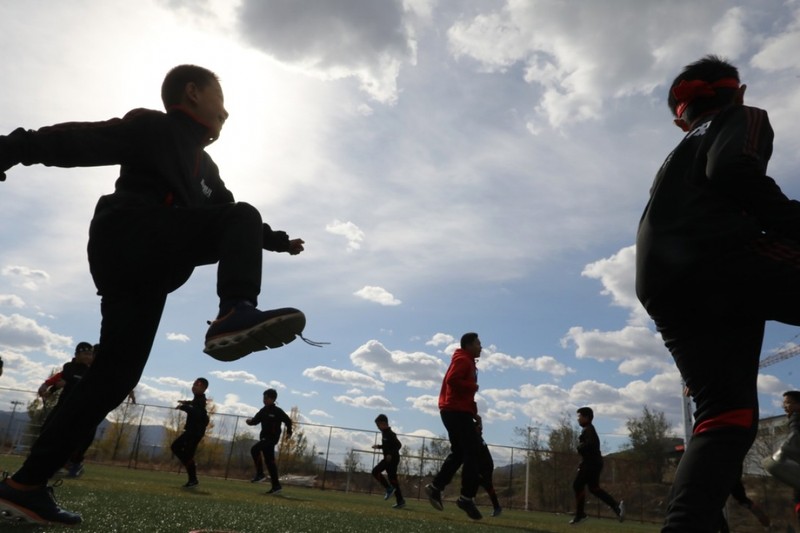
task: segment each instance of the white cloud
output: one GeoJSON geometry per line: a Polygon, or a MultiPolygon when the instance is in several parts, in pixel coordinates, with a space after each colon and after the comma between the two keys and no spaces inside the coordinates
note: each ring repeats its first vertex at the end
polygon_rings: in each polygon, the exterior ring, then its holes
{"type": "Polygon", "coordinates": [[[166,333],[166,338],[171,341],[184,342],[188,342],[191,340],[188,335],[180,333],[170,332],[166,333]]]}
{"type": "Polygon", "coordinates": [[[277,381],[271,381],[268,383],[258,379],[254,374],[246,371],[211,371],[210,375],[222,380],[230,382],[238,382],[246,384],[255,385],[265,388],[283,389],[286,386],[282,383],[277,381]]]}
{"type": "Polygon", "coordinates": [[[436,333],[430,340],[426,342],[426,345],[436,346],[447,345],[454,343],[455,339],[452,335],[441,333],[436,333]]]}
{"type": "Polygon", "coordinates": [[[0,306],[10,307],[17,308],[21,308],[25,307],[25,302],[19,297],[15,295],[0,294],[0,306]]]}
{"type": "Polygon", "coordinates": [[[352,407],[371,409],[377,409],[391,411],[395,411],[398,409],[394,407],[386,397],[374,395],[372,396],[363,396],[353,397],[342,395],[339,396],[334,396],[335,401],[346,405],[352,407]]]}
{"type": "Polygon", "coordinates": [[[411,405],[412,409],[420,411],[426,414],[438,417],[440,412],[438,406],[438,396],[428,395],[423,395],[416,397],[407,397],[406,401],[411,405]]]}
{"type": "Polygon", "coordinates": [[[327,419],[333,418],[331,415],[324,411],[319,409],[312,409],[309,413],[310,416],[315,416],[325,418],[329,418],[327,419]]]}
{"type": "Polygon", "coordinates": [[[479,368],[482,370],[496,370],[501,372],[509,369],[524,370],[530,370],[547,373],[556,376],[564,376],[570,373],[574,373],[575,369],[569,367],[561,363],[552,356],[542,356],[534,358],[525,358],[521,356],[512,356],[486,348],[479,361],[479,368]]]}
{"type": "Polygon", "coordinates": [[[39,325],[36,321],[18,314],[6,315],[0,314],[0,346],[11,348],[23,352],[35,350],[41,350],[49,356],[59,359],[63,358],[65,354],[62,350],[67,349],[71,354],[73,341],[71,337],[54,333],[44,326],[39,325]]]}
{"type": "Polygon", "coordinates": [[[25,288],[32,291],[36,291],[40,288],[42,284],[47,284],[50,280],[50,275],[46,272],[42,270],[34,269],[24,266],[9,265],[2,269],[2,275],[12,277],[16,283],[25,288]]]}
{"type": "Polygon", "coordinates": [[[394,297],[392,294],[381,287],[373,286],[366,286],[353,293],[360,298],[386,306],[396,306],[401,304],[402,302],[394,297]]]}
{"type": "Polygon", "coordinates": [[[378,341],[372,339],[358,348],[350,355],[350,359],[354,366],[372,375],[377,375],[384,381],[392,383],[405,383],[408,387],[429,388],[438,386],[444,373],[445,365],[439,358],[422,352],[409,353],[397,350],[391,351],[378,341]]]}
{"type": "Polygon", "coordinates": [[[356,386],[369,389],[384,390],[384,384],[380,381],[372,377],[362,373],[349,370],[342,370],[324,366],[318,366],[311,368],[305,369],[302,374],[304,376],[315,381],[319,381],[348,386],[356,386]]]}
{"type": "Polygon", "coordinates": [[[363,241],[365,236],[364,232],[353,223],[349,221],[347,222],[342,222],[338,220],[336,220],[326,225],[325,230],[326,231],[331,234],[344,236],[348,240],[347,250],[351,251],[360,249],[362,241],[363,241]]]}

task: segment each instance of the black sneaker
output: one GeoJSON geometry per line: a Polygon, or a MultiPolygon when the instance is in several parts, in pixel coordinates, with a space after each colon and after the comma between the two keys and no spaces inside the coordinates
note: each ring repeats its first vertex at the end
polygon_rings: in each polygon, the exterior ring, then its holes
{"type": "Polygon", "coordinates": [[[182,488],[194,488],[198,486],[200,481],[196,480],[190,480],[188,481],[183,486],[182,484],[182,488]]]}
{"type": "Polygon", "coordinates": [[[495,507],[494,506],[491,516],[493,517],[497,517],[501,515],[502,513],[502,508],[499,506],[495,507]]]}
{"type": "Polygon", "coordinates": [[[475,504],[473,499],[461,496],[456,502],[457,506],[461,509],[466,512],[469,517],[474,520],[478,520],[482,519],[482,515],[475,504]]]}
{"type": "Polygon", "coordinates": [[[623,522],[625,518],[625,516],[626,510],[624,501],[620,500],[616,512],[619,522],[623,522]]]}
{"type": "Polygon", "coordinates": [[[405,507],[406,505],[406,504],[405,500],[401,500],[392,506],[393,509],[401,509],[405,507]]]}
{"type": "Polygon", "coordinates": [[[443,505],[441,497],[441,491],[433,486],[432,484],[427,484],[425,487],[425,491],[428,497],[430,503],[436,510],[443,511],[443,505]]]}
{"type": "Polygon", "coordinates": [[[80,515],[60,508],[55,500],[53,488],[49,486],[39,488],[29,491],[24,491],[13,488],[4,480],[0,485],[0,519],[4,521],[21,523],[26,522],[42,525],[75,525],[81,523],[82,519],[80,515]]]}
{"type": "Polygon", "coordinates": [[[390,487],[386,489],[384,496],[384,500],[388,500],[394,493],[395,492],[395,488],[394,487],[390,487]]]}
{"type": "Polygon", "coordinates": [[[246,302],[238,303],[228,314],[214,320],[207,331],[204,352],[219,361],[234,361],[255,351],[281,347],[291,342],[303,331],[306,322],[305,315],[297,309],[289,308],[261,311],[246,302]]]}
{"type": "Polygon", "coordinates": [[[261,473],[257,473],[250,481],[252,483],[257,483],[262,481],[266,478],[265,474],[261,473]]]}
{"type": "Polygon", "coordinates": [[[575,525],[583,522],[587,520],[589,516],[584,513],[580,513],[582,514],[577,514],[572,518],[574,519],[570,520],[569,524],[575,525]]]}
{"type": "Polygon", "coordinates": [[[283,491],[281,486],[275,486],[266,492],[266,494],[278,494],[283,491]]]}

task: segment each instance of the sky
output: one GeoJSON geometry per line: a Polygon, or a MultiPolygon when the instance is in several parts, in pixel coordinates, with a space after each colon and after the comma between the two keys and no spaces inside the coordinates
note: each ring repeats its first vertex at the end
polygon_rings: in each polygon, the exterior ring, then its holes
{"type": "MultiPolygon", "coordinates": [[[[634,293],[635,232],[657,167],[682,137],[665,105],[668,85],[683,66],[709,53],[720,54],[739,66],[748,104],[768,109],[776,137],[770,172],[789,197],[800,197],[800,83],[800,1],[787,1],[491,0],[449,2],[432,0],[176,0],[36,2],[0,1],[0,133],[70,121],[106,120],[138,107],[161,109],[159,90],[164,74],[176,64],[197,63],[219,74],[230,114],[219,140],[207,149],[236,198],[254,204],[268,223],[306,241],[306,251],[298,256],[265,252],[260,308],[296,307],[307,313],[306,337],[331,343],[320,348],[299,342],[224,364],[202,353],[206,322],[216,316],[215,267],[198,267],[189,283],[170,295],[153,350],[136,392],[140,402],[169,406],[189,396],[192,380],[205,375],[217,411],[250,416],[260,407],[263,389],[276,387],[282,408],[298,407],[302,422],[371,429],[377,413],[387,413],[395,432],[425,436],[445,435],[436,404],[442,376],[463,332],[477,331],[483,343],[477,400],[488,443],[519,444],[514,428],[538,427],[542,437],[585,404],[593,407],[604,450],[612,452],[628,444],[626,422],[648,410],[664,412],[676,435],[683,435],[679,374],[634,293]]],[[[0,388],[32,390],[70,358],[77,341],[97,342],[100,321],[99,302],[85,259],[88,225],[97,198],[112,191],[119,168],[65,169],[17,166],[0,185],[0,356],[6,362],[0,388]]],[[[780,415],[780,393],[800,387],[800,357],[763,368],[758,379],[762,416],[780,415]]],[[[794,345],[799,329],[769,323],[762,358],[794,345]]],[[[0,410],[9,410],[13,394],[3,393],[0,410]]]]}

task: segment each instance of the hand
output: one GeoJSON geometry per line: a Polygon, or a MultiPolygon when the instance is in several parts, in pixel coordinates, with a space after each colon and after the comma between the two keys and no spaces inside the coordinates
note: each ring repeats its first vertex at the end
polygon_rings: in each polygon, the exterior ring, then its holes
{"type": "Polygon", "coordinates": [[[287,438],[291,438],[293,433],[291,432],[293,431],[287,431],[286,434],[287,438]]]}
{"type": "Polygon", "coordinates": [[[247,420],[246,418],[246,424],[251,425],[252,425],[253,421],[253,419],[252,418],[248,418],[247,420]]]}
{"type": "Polygon", "coordinates": [[[371,448],[374,449],[379,449],[380,447],[380,445],[375,444],[374,446],[373,444],[371,448]]]}
{"type": "Polygon", "coordinates": [[[289,247],[287,251],[291,255],[297,255],[303,251],[304,251],[304,241],[301,239],[291,239],[289,242],[289,247]]]}

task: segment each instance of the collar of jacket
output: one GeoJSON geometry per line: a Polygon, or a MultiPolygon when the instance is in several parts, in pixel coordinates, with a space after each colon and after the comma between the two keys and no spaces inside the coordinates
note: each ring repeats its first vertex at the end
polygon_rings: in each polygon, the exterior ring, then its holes
{"type": "Polygon", "coordinates": [[[210,134],[211,128],[187,107],[180,105],[176,105],[171,107],[167,110],[167,114],[180,120],[185,123],[190,124],[194,126],[193,131],[196,132],[198,145],[205,147],[213,143],[216,139],[212,138],[210,134]]]}

